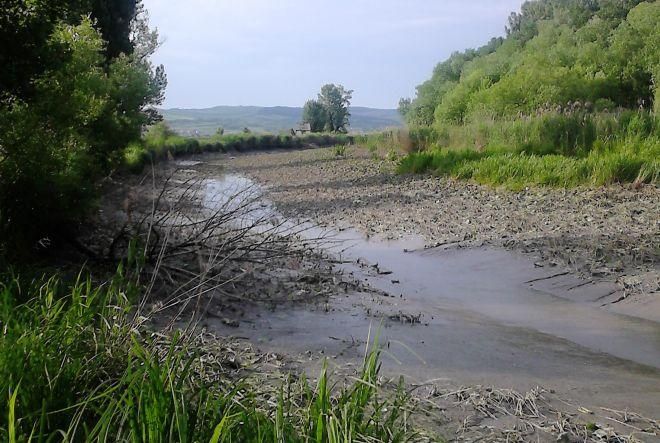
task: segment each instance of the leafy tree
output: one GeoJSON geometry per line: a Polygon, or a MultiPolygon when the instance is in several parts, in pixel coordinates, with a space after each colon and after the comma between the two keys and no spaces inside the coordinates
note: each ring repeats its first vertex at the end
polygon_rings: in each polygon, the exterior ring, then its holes
{"type": "Polygon", "coordinates": [[[411,103],[405,116],[408,123],[416,126],[420,125],[427,126],[433,123],[436,110],[448,92],[454,88],[461,78],[465,67],[475,58],[486,56],[496,51],[504,43],[502,38],[494,38],[486,45],[476,50],[470,49],[463,52],[455,52],[445,61],[438,64],[434,69],[432,78],[417,87],[417,97],[411,103]]]}
{"type": "Polygon", "coordinates": [[[326,84],[322,88],[317,101],[324,107],[326,114],[326,125],[325,129],[330,132],[347,132],[347,128],[350,124],[349,120],[350,116],[349,108],[352,98],[353,90],[346,90],[342,85],[326,84]]]}
{"type": "Polygon", "coordinates": [[[51,0],[9,1],[0,13],[0,60],[8,60],[23,49],[10,69],[0,71],[0,257],[31,249],[37,240],[51,236],[59,237],[72,228],[93,201],[97,181],[115,165],[123,148],[129,143],[140,138],[142,128],[158,119],[154,106],[162,102],[167,82],[163,67],[154,67],[148,59],[157,46],[157,34],[147,29],[146,18],[134,15],[143,10],[133,1],[98,2],[51,0]],[[23,41],[4,43],[22,36],[23,41]],[[102,21],[103,13],[112,19],[102,21]]]}
{"type": "Polygon", "coordinates": [[[325,107],[317,100],[309,100],[304,104],[302,122],[310,124],[311,132],[321,132],[325,129],[327,122],[327,115],[325,107]]]}
{"type": "Polygon", "coordinates": [[[600,0],[599,3],[598,16],[603,19],[619,22],[625,19],[630,11],[644,0],[600,0]]]}
{"type": "Polygon", "coordinates": [[[79,25],[84,17],[91,16],[95,27],[100,31],[105,42],[104,52],[108,62],[122,54],[132,54],[135,40],[131,38],[131,25],[142,10],[139,0],[3,0],[0,10],[0,65],[4,66],[0,72],[0,94],[9,92],[13,95],[25,98],[33,93],[32,80],[47,70],[66,62],[67,53],[48,39],[59,24],[79,25]]]}
{"type": "Polygon", "coordinates": [[[405,118],[409,113],[411,110],[412,100],[409,98],[400,98],[399,102],[397,110],[398,110],[399,114],[405,118]]]}
{"type": "Polygon", "coordinates": [[[97,28],[101,31],[102,37],[106,44],[105,51],[108,58],[112,59],[117,57],[121,54],[130,55],[135,48],[135,39],[131,36],[136,20],[146,23],[146,14],[140,0],[91,0],[91,17],[95,20],[97,28]]]}
{"type": "Polygon", "coordinates": [[[537,0],[524,3],[520,12],[510,16],[506,40],[495,39],[482,48],[454,54],[435,68],[431,79],[418,86],[416,98],[407,107],[405,118],[409,124],[426,126],[466,123],[485,117],[509,117],[563,107],[571,103],[597,103],[611,103],[616,107],[635,108],[639,106],[658,108],[658,86],[660,75],[660,45],[657,24],[660,20],[660,3],[640,0],[537,0]]]}
{"type": "Polygon", "coordinates": [[[640,4],[630,12],[624,26],[619,27],[617,31],[623,35],[614,37],[619,40],[628,39],[639,41],[636,46],[639,50],[628,58],[628,64],[634,67],[628,71],[634,73],[640,73],[641,87],[638,96],[644,101],[645,87],[648,87],[648,101],[655,100],[655,106],[656,112],[660,110],[660,32],[657,27],[660,22],[660,2],[646,2],[640,4]]]}

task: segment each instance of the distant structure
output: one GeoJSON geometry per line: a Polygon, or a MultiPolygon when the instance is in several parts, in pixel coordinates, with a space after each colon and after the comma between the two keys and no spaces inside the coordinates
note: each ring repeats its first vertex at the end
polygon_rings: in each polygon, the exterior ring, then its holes
{"type": "Polygon", "coordinates": [[[299,132],[302,136],[303,134],[311,132],[311,124],[309,123],[301,123],[298,128],[293,132],[297,135],[299,132]]]}

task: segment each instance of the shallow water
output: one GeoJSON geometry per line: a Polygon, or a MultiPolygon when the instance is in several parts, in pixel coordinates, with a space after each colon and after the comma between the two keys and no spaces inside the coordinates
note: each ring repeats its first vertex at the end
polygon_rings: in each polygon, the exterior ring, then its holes
{"type": "MultiPolygon", "coordinates": [[[[353,361],[362,354],[365,339],[381,326],[382,343],[387,343],[386,361],[387,370],[421,380],[446,377],[466,383],[502,384],[524,389],[540,384],[598,400],[620,401],[627,406],[631,398],[644,410],[654,412],[660,394],[660,323],[610,312],[591,302],[611,292],[611,287],[585,286],[572,289],[580,281],[572,277],[570,290],[566,284],[547,284],[566,277],[548,278],[561,273],[558,269],[536,267],[529,257],[511,251],[484,248],[461,250],[424,249],[421,239],[383,241],[367,239],[352,230],[333,233],[334,246],[324,246],[346,262],[339,266],[343,272],[393,296],[358,294],[337,295],[327,305],[264,307],[255,307],[247,313],[238,332],[217,323],[212,326],[222,332],[245,336],[273,350],[288,352],[320,352],[339,361],[353,361]],[[401,313],[420,319],[413,325],[391,319],[401,313]]],[[[259,189],[250,180],[240,176],[227,176],[209,183],[206,205],[211,208],[222,202],[217,196],[235,192],[237,186],[259,189]]],[[[263,199],[260,208],[272,215],[274,208],[263,199]]],[[[315,237],[320,232],[311,228],[305,235],[315,237]]]]}
{"type": "Polygon", "coordinates": [[[567,340],[596,352],[601,352],[638,363],[660,368],[660,323],[613,313],[595,306],[591,303],[577,303],[562,297],[562,290],[542,290],[527,282],[558,274],[557,270],[538,269],[529,258],[510,251],[486,248],[442,251],[432,250],[409,253],[404,252],[405,243],[387,243],[358,240],[348,254],[353,257],[379,264],[380,268],[394,272],[388,278],[366,277],[372,286],[396,294],[403,294],[407,310],[437,316],[449,309],[473,312],[510,326],[522,327],[567,340]],[[391,280],[399,280],[396,285],[391,280]]]}

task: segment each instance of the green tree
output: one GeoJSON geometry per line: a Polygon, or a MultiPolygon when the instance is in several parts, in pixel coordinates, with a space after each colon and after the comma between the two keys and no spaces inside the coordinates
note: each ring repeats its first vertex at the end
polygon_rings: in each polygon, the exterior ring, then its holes
{"type": "Polygon", "coordinates": [[[9,92],[13,95],[23,98],[30,97],[33,93],[33,79],[46,71],[66,62],[67,52],[49,40],[55,28],[60,24],[79,25],[84,17],[91,16],[94,26],[100,31],[105,42],[104,53],[108,62],[122,54],[130,55],[134,47],[134,41],[131,37],[131,26],[142,11],[141,0],[3,0],[0,10],[0,66],[0,94],[9,92]]]}
{"type": "MultiPolygon", "coordinates": [[[[142,128],[158,119],[154,106],[162,102],[167,82],[163,67],[154,67],[148,59],[157,46],[157,34],[137,25],[147,23],[145,18],[129,20],[129,26],[118,26],[113,37],[123,49],[115,56],[110,56],[111,43],[103,39],[104,33],[94,16],[95,6],[103,2],[90,3],[85,1],[10,1],[7,9],[0,11],[0,40],[26,35],[26,42],[17,42],[19,48],[26,44],[26,52],[19,55],[16,65],[0,74],[0,257],[24,250],[31,250],[38,240],[47,237],[61,237],[73,227],[93,201],[97,180],[109,172],[121,156],[121,150],[130,142],[140,138],[142,128]]],[[[0,59],[11,57],[15,48],[2,42],[0,46],[0,59]]],[[[142,10],[127,8],[121,13],[127,17],[142,10]]],[[[110,12],[122,2],[108,2],[110,12]]],[[[136,6],[136,1],[125,4],[136,6]]]]}
{"type": "Polygon", "coordinates": [[[350,124],[349,120],[350,116],[349,108],[352,98],[353,90],[346,90],[342,85],[326,84],[322,88],[317,101],[324,107],[326,114],[326,125],[325,129],[330,132],[347,132],[347,128],[350,124]]]}
{"type": "Polygon", "coordinates": [[[327,114],[323,105],[318,100],[309,100],[304,104],[302,122],[309,124],[312,132],[321,132],[325,129],[327,122],[327,114]]]}
{"type": "Polygon", "coordinates": [[[397,110],[398,110],[399,114],[405,118],[407,115],[411,110],[412,100],[409,98],[400,98],[399,102],[397,110]]]}
{"type": "Polygon", "coordinates": [[[432,78],[417,87],[417,94],[405,113],[408,124],[427,126],[466,123],[488,117],[511,118],[521,113],[529,115],[544,110],[561,109],[570,103],[590,104],[591,110],[595,102],[612,103],[614,107],[635,108],[641,106],[658,109],[658,85],[660,81],[660,35],[657,31],[660,3],[656,1],[628,0],[537,0],[524,3],[520,12],[510,15],[507,39],[494,39],[482,48],[453,54],[435,67],[432,78]]]}

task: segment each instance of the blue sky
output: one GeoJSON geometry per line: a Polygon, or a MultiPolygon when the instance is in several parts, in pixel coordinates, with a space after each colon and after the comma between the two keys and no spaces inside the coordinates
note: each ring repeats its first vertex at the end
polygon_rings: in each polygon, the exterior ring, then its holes
{"type": "Polygon", "coordinates": [[[307,99],[314,97],[324,83],[338,83],[354,90],[353,105],[394,109],[400,97],[414,96],[415,86],[430,77],[433,67],[455,51],[484,44],[492,37],[504,34],[506,20],[511,11],[519,10],[522,0],[201,0],[142,0],[150,14],[151,25],[158,28],[163,43],[153,60],[165,64],[169,82],[165,106],[195,108],[223,105],[302,106],[307,99]]]}

